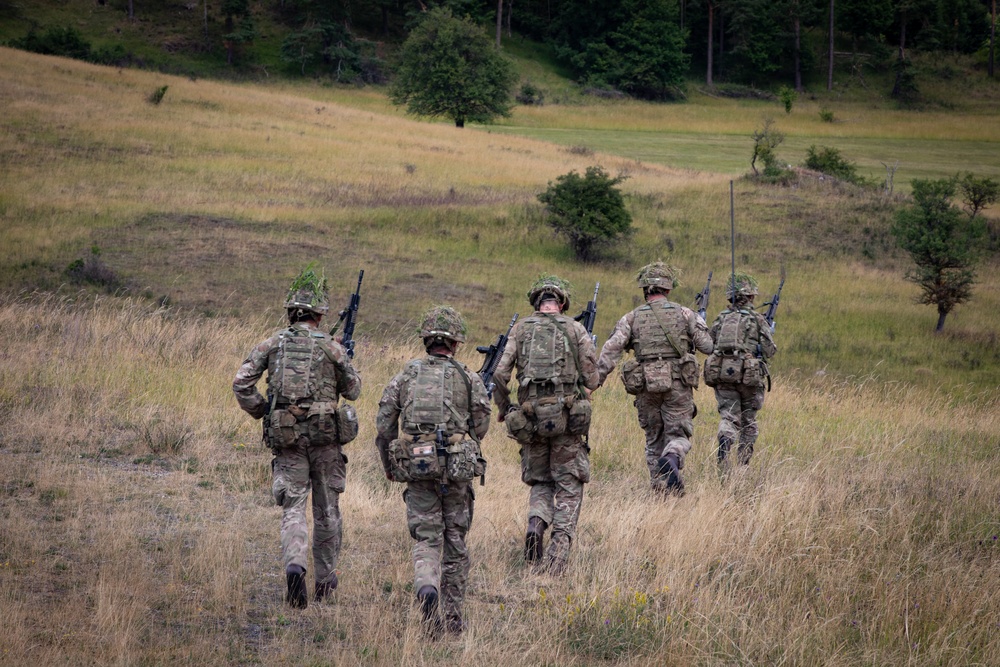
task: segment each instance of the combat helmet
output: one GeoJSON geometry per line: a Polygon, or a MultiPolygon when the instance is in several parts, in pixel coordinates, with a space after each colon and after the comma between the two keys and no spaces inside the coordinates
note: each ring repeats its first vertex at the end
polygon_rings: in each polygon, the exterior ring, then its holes
{"type": "Polygon", "coordinates": [[[325,276],[316,273],[311,263],[297,276],[290,286],[284,305],[287,310],[300,310],[309,311],[321,315],[327,314],[329,310],[329,303],[327,282],[325,276]]]}
{"type": "Polygon", "coordinates": [[[572,294],[572,285],[567,281],[553,275],[542,275],[533,283],[527,294],[528,301],[534,308],[538,308],[545,295],[550,295],[558,300],[560,304],[561,311],[565,312],[569,307],[572,294]]]}
{"type": "Polygon", "coordinates": [[[420,336],[427,343],[429,339],[441,338],[457,343],[464,343],[466,339],[467,328],[463,318],[456,310],[447,306],[435,306],[424,313],[420,330],[420,336]]]}
{"type": "Polygon", "coordinates": [[[731,275],[726,285],[726,295],[728,300],[732,302],[734,298],[734,291],[733,286],[735,281],[736,291],[736,299],[744,299],[758,294],[758,283],[750,274],[743,272],[737,272],[733,275],[731,275]]]}
{"type": "Polygon", "coordinates": [[[670,290],[679,284],[680,270],[675,267],[658,260],[641,268],[636,277],[637,282],[640,288],[646,289],[652,287],[659,288],[663,290],[670,290]]]}

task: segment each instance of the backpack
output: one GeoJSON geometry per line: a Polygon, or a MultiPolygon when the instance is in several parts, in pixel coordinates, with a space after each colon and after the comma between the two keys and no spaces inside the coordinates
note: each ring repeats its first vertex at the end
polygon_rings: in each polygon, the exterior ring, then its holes
{"type": "Polygon", "coordinates": [[[300,400],[312,398],[321,382],[319,364],[322,357],[315,354],[318,341],[324,339],[324,334],[320,332],[311,332],[298,329],[289,329],[279,334],[275,372],[269,378],[269,392],[277,404],[295,404],[300,400]]]}
{"type": "Polygon", "coordinates": [[[761,367],[761,363],[753,354],[759,342],[759,323],[751,310],[726,310],[720,314],[720,324],[713,353],[705,363],[704,376],[706,385],[714,387],[720,384],[745,384],[749,386],[762,386],[766,372],[761,367]]]}
{"type": "Polygon", "coordinates": [[[532,317],[525,319],[522,330],[527,332],[520,342],[519,356],[526,360],[522,370],[520,380],[522,385],[551,383],[555,385],[575,385],[579,379],[577,358],[577,351],[570,341],[569,337],[562,323],[553,316],[532,317]]]}

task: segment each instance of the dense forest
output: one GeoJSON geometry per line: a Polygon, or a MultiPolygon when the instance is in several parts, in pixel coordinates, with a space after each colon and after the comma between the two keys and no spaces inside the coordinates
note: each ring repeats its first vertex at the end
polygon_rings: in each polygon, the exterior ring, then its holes
{"type": "MultiPolygon", "coordinates": [[[[189,50],[225,59],[226,66],[237,69],[268,58],[291,76],[329,77],[340,82],[381,83],[391,76],[395,49],[426,10],[443,5],[456,15],[471,17],[499,41],[520,35],[543,45],[558,65],[582,85],[607,96],[627,95],[645,99],[683,98],[685,81],[700,80],[710,85],[731,84],[764,88],[781,84],[800,91],[806,86],[832,86],[834,70],[863,77],[866,71],[896,71],[896,95],[905,95],[911,52],[947,52],[976,55],[976,61],[992,73],[996,0],[623,0],[614,3],[597,0],[195,0],[155,3],[150,0],[97,0],[79,5],[128,17],[129,21],[185,23],[190,35],[163,46],[168,51],[189,50]]],[[[72,26],[46,24],[22,6],[0,0],[0,19],[20,19],[28,31],[7,40],[10,45],[34,51],[71,55],[110,64],[144,64],[124,45],[102,35],[96,48],[72,26]]]]}

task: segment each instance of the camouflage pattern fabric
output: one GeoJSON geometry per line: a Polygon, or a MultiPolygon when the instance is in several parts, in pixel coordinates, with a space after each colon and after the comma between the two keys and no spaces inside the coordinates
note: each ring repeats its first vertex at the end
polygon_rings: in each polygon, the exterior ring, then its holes
{"type": "Polygon", "coordinates": [[[746,464],[750,461],[758,435],[757,412],[763,407],[765,395],[765,387],[751,387],[741,384],[725,384],[714,388],[720,417],[718,436],[721,442],[738,443],[737,459],[740,464],[746,464]]]}
{"type": "MultiPolygon", "coordinates": [[[[763,407],[765,395],[765,387],[753,387],[742,384],[724,383],[715,387],[715,394],[720,416],[718,434],[719,442],[738,443],[738,462],[746,465],[751,458],[758,433],[756,414],[763,407]]],[[[771,359],[777,351],[770,329],[763,315],[754,311],[752,302],[745,298],[738,298],[733,307],[746,313],[745,317],[754,317],[758,325],[749,329],[752,333],[747,339],[748,349],[755,350],[759,343],[761,355],[765,361],[771,359]]],[[[716,318],[709,332],[713,341],[717,341],[726,315],[731,311],[726,309],[716,318]]]]}
{"type": "MultiPolygon", "coordinates": [[[[327,583],[332,580],[341,547],[342,522],[339,507],[339,494],[345,489],[346,459],[339,445],[312,446],[304,421],[296,427],[297,436],[294,445],[274,450],[272,490],[276,503],[282,507],[281,540],[284,563],[299,565],[307,569],[308,528],[305,509],[306,499],[312,491],[313,521],[313,551],[317,584],[327,583]]],[[[313,359],[310,371],[314,395],[296,401],[304,414],[314,402],[336,403],[340,397],[355,401],[361,392],[361,381],[342,346],[310,323],[300,322],[273,336],[253,348],[235,376],[232,388],[241,408],[255,418],[262,418],[269,408],[268,401],[256,390],[258,382],[266,371],[269,383],[278,366],[282,341],[290,332],[299,337],[307,337],[316,343],[310,348],[313,359]]]]}
{"type": "MultiPolygon", "coordinates": [[[[673,359],[677,356],[658,321],[651,316],[650,307],[660,309],[660,319],[674,338],[682,353],[696,350],[709,355],[713,350],[713,344],[706,326],[692,310],[661,297],[654,296],[645,304],[624,315],[618,322],[612,335],[603,346],[598,363],[600,382],[604,382],[626,351],[633,350],[644,358],[657,352],[673,359]]],[[[690,452],[694,410],[693,390],[675,378],[669,391],[656,393],[644,391],[637,396],[634,402],[646,439],[646,459],[653,487],[657,488],[661,483],[657,475],[659,458],[671,453],[677,455],[679,468],[683,468],[686,454],[690,452]]]]}
{"type": "Polygon", "coordinates": [[[313,533],[313,554],[316,584],[323,584],[332,581],[340,553],[342,541],[342,521],[339,506],[339,494],[345,490],[347,458],[338,446],[311,447],[303,436],[297,445],[277,450],[273,463],[273,479],[272,488],[276,503],[283,509],[280,534],[284,565],[298,565],[308,570],[307,554],[309,539],[306,514],[306,503],[312,491],[313,533]]]}
{"type": "MultiPolygon", "coordinates": [[[[434,586],[439,592],[441,609],[447,620],[460,623],[470,562],[465,540],[473,516],[474,497],[470,483],[449,481],[443,489],[439,481],[408,481],[404,497],[410,534],[417,541],[412,550],[414,564],[415,592],[425,585],[434,586]]],[[[472,386],[471,407],[465,382],[457,372],[450,372],[444,377],[446,386],[440,393],[441,411],[433,411],[427,404],[427,396],[421,396],[419,413],[437,412],[447,424],[446,436],[456,432],[467,433],[469,411],[476,439],[481,440],[488,432],[491,409],[485,386],[478,374],[459,364],[472,386]]],[[[390,474],[388,455],[389,444],[398,437],[403,413],[415,400],[421,368],[438,367],[443,364],[454,370],[447,356],[430,356],[412,361],[386,385],[381,398],[376,423],[376,446],[386,474],[390,474]]],[[[407,414],[412,415],[415,411],[407,409],[407,414]]]]}
{"type": "Polygon", "coordinates": [[[461,621],[470,564],[470,559],[465,540],[473,516],[474,496],[470,482],[450,482],[443,494],[440,483],[433,481],[409,482],[403,496],[405,502],[408,528],[415,542],[412,551],[414,570],[414,590],[418,591],[427,584],[439,590],[441,611],[446,620],[461,621]]]}
{"type": "MultiPolygon", "coordinates": [[[[521,448],[522,481],[530,486],[528,518],[539,517],[552,528],[551,537],[541,566],[556,574],[561,573],[566,565],[575,534],[583,498],[583,485],[590,481],[589,449],[583,436],[562,435],[554,438],[537,437],[521,448]]],[[[529,386],[521,384],[528,361],[524,352],[530,349],[533,323],[547,316],[537,311],[530,317],[518,322],[512,331],[494,375],[496,386],[494,398],[501,414],[505,414],[511,404],[508,384],[516,368],[519,383],[518,400],[520,404],[529,399],[529,386]]],[[[595,348],[589,334],[581,324],[564,315],[547,315],[558,320],[571,338],[570,345],[576,349],[580,368],[579,378],[587,389],[593,390],[599,386],[595,348]]],[[[562,362],[563,367],[576,365],[570,348],[562,362]]],[[[540,397],[546,393],[535,388],[535,395],[540,397]]]]}

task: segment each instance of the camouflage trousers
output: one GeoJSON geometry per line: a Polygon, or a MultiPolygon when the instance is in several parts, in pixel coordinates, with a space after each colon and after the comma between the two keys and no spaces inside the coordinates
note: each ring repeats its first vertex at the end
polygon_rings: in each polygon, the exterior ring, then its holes
{"type": "Polygon", "coordinates": [[[412,550],[414,569],[414,590],[418,592],[422,586],[430,585],[439,591],[441,609],[446,619],[461,620],[470,562],[465,539],[471,524],[474,505],[474,496],[470,482],[449,482],[443,494],[440,482],[435,481],[410,481],[403,495],[406,506],[408,529],[416,542],[412,550]]]}
{"type": "Polygon", "coordinates": [[[522,446],[521,453],[522,481],[530,485],[528,518],[538,517],[552,528],[551,537],[543,559],[543,567],[557,573],[562,571],[567,563],[582,505],[584,484],[590,481],[589,449],[581,436],[564,435],[548,439],[535,438],[531,443],[522,446]]]}
{"type": "Polygon", "coordinates": [[[273,474],[272,491],[276,502],[283,510],[280,534],[284,565],[297,565],[307,569],[307,554],[309,539],[306,515],[306,501],[312,491],[313,531],[313,555],[316,584],[329,583],[334,577],[342,542],[342,523],[339,505],[339,496],[345,489],[347,456],[342,453],[340,446],[310,447],[305,437],[300,437],[295,446],[276,450],[272,466],[273,474]]]}
{"type": "MultiPolygon", "coordinates": [[[[714,389],[720,416],[718,435],[721,449],[725,442],[726,452],[733,443],[738,443],[738,460],[743,465],[750,461],[758,434],[757,413],[763,406],[765,395],[765,387],[752,387],[741,384],[721,384],[714,389]]],[[[726,454],[720,451],[720,463],[726,454]]]]}
{"type": "Polygon", "coordinates": [[[659,393],[643,392],[636,396],[634,403],[638,413],[638,421],[646,436],[645,454],[652,485],[656,488],[658,483],[659,459],[671,453],[677,456],[679,468],[683,469],[686,455],[691,449],[690,438],[693,434],[694,399],[692,389],[683,385],[679,380],[674,380],[672,388],[666,392],[659,393]]]}

